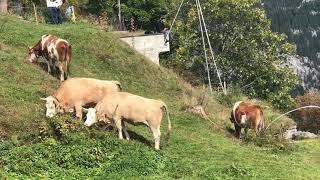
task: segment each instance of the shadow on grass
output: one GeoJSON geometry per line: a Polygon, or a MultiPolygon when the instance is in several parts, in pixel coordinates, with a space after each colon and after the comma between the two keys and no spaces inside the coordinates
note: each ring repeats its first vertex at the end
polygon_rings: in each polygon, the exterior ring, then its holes
{"type": "MultiPolygon", "coordinates": [[[[39,67],[46,73],[48,73],[48,67],[46,62],[47,60],[43,58],[41,58],[32,63],[34,65],[39,67]]],[[[51,66],[50,65],[51,70],[50,75],[54,77],[59,80],[60,80],[60,72],[59,68],[55,65],[51,66]]],[[[66,80],[66,77],[65,78],[66,80]]]]}
{"type": "Polygon", "coordinates": [[[236,137],[235,134],[235,130],[233,128],[229,127],[225,127],[226,132],[227,132],[234,137],[236,137]]]}
{"type": "Polygon", "coordinates": [[[129,134],[131,140],[132,139],[138,141],[150,147],[154,147],[153,146],[149,140],[148,140],[144,137],[132,131],[128,130],[127,130],[129,134]]]}
{"type": "MultiPolygon", "coordinates": [[[[127,131],[130,137],[130,140],[133,140],[138,141],[150,147],[153,147],[153,143],[151,142],[147,139],[141,135],[140,135],[133,131],[127,129],[127,131]]],[[[109,124],[111,125],[99,125],[98,128],[99,129],[103,131],[107,131],[111,133],[113,132],[118,134],[117,127],[116,129],[113,125],[109,124]]],[[[124,139],[126,138],[125,133],[124,135],[124,131],[123,133],[122,131],[124,139]]]]}

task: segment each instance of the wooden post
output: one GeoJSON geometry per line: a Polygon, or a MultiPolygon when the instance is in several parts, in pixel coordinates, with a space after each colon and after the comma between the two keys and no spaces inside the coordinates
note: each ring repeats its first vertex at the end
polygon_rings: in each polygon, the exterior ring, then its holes
{"type": "Polygon", "coordinates": [[[76,22],[76,18],[74,8],[74,6],[71,6],[72,13],[71,18],[72,21],[75,22],[76,22]]]}
{"type": "Polygon", "coordinates": [[[122,31],[123,29],[122,30],[122,25],[121,12],[121,5],[120,0],[118,0],[118,16],[119,20],[118,18],[119,22],[119,30],[122,31]]]}
{"type": "Polygon", "coordinates": [[[0,12],[6,13],[7,12],[7,8],[8,0],[0,0],[0,12]]]}
{"type": "Polygon", "coordinates": [[[38,25],[37,11],[35,4],[34,2],[33,5],[34,11],[36,23],[38,25]]]}

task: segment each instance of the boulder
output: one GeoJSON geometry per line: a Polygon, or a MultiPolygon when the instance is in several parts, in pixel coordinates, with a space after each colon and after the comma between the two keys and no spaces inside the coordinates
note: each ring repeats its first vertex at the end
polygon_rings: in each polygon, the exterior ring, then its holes
{"type": "Polygon", "coordinates": [[[319,136],[315,134],[310,132],[302,131],[298,131],[296,126],[293,127],[287,130],[284,134],[284,138],[287,139],[297,140],[302,139],[309,139],[316,138],[319,136]]]}

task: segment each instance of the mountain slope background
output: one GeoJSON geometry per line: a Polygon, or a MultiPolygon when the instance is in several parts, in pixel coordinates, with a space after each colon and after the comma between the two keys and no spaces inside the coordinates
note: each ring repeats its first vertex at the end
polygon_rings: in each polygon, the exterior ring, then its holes
{"type": "Polygon", "coordinates": [[[263,6],[271,20],[272,29],[277,32],[283,33],[287,35],[289,41],[297,45],[297,53],[303,58],[296,58],[294,65],[299,75],[303,82],[302,85],[305,90],[309,90],[314,88],[319,89],[320,76],[319,72],[320,72],[319,66],[320,54],[320,1],[316,0],[263,0],[263,6]]]}
{"type": "MultiPolygon", "coordinates": [[[[66,23],[60,26],[47,25],[31,23],[9,15],[0,15],[0,21],[0,133],[2,141],[0,145],[0,176],[9,178],[32,178],[57,179],[66,178],[70,179],[83,178],[103,179],[107,178],[188,179],[202,178],[213,179],[316,179],[320,178],[320,144],[317,140],[281,143],[277,146],[272,146],[256,143],[244,140],[240,141],[234,138],[229,117],[231,109],[231,104],[240,99],[247,99],[243,95],[231,94],[226,98],[216,91],[212,95],[206,94],[207,108],[210,114],[210,122],[180,110],[182,106],[196,101],[202,95],[204,90],[193,88],[182,80],[169,70],[155,65],[149,62],[136,52],[120,41],[117,34],[109,33],[87,24],[82,23],[70,24],[66,23]],[[155,99],[162,99],[168,105],[174,130],[170,138],[166,135],[167,129],[167,121],[163,119],[161,130],[162,134],[160,151],[153,150],[153,139],[149,130],[143,126],[128,126],[132,137],[130,141],[119,140],[115,129],[105,130],[99,125],[92,128],[85,128],[82,121],[76,120],[71,114],[59,115],[52,119],[46,119],[44,102],[39,98],[51,95],[60,84],[58,79],[46,73],[46,68],[40,60],[38,64],[31,64],[27,62],[28,55],[27,47],[35,44],[41,36],[46,33],[54,34],[71,42],[73,47],[73,55],[71,69],[71,77],[88,77],[111,80],[120,80],[125,91],[155,99]]],[[[267,123],[279,115],[270,105],[259,101],[264,106],[267,123]]],[[[280,122],[290,122],[289,118],[280,122]]]]}

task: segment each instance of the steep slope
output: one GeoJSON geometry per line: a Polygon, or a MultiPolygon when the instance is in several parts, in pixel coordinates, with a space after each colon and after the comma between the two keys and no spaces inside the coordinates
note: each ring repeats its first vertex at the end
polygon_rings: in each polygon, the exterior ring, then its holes
{"type": "MultiPolygon", "coordinates": [[[[243,143],[235,139],[227,129],[231,126],[228,119],[230,107],[225,107],[210,97],[209,113],[213,123],[201,119],[196,116],[182,112],[180,108],[184,103],[185,95],[193,93],[173,73],[166,69],[154,65],[150,63],[119,40],[115,34],[102,31],[86,24],[64,24],[60,26],[44,25],[38,25],[10,16],[0,15],[0,125],[1,138],[6,140],[0,144],[0,176],[11,178],[71,179],[79,178],[83,179],[89,177],[97,179],[122,178],[174,179],[178,178],[189,179],[201,178],[214,179],[266,179],[277,178],[282,179],[297,178],[315,179],[320,177],[319,158],[320,143],[316,141],[309,141],[297,143],[292,151],[282,151],[268,146],[262,147],[257,146],[252,143],[243,143]],[[26,61],[28,56],[26,47],[34,44],[43,33],[50,33],[69,40],[73,46],[73,60],[71,68],[72,76],[91,77],[102,79],[112,79],[120,81],[126,91],[152,98],[164,100],[168,105],[171,115],[173,126],[173,132],[169,140],[166,135],[166,119],[162,125],[161,151],[157,152],[152,149],[153,140],[150,132],[143,126],[136,127],[128,126],[133,139],[129,141],[121,141],[117,139],[115,130],[107,131],[101,130],[98,126],[91,128],[86,128],[70,115],[62,115],[50,120],[44,117],[44,103],[39,99],[51,94],[59,85],[59,80],[47,74],[45,66],[31,64],[26,61]],[[47,123],[61,130],[80,129],[72,133],[60,131],[63,136],[60,140],[47,134],[47,123]],[[61,121],[70,123],[60,123],[61,121]]],[[[269,107],[266,111],[267,119],[274,118],[275,114],[269,107]]],[[[211,96],[219,96],[218,92],[211,96]]]]}

